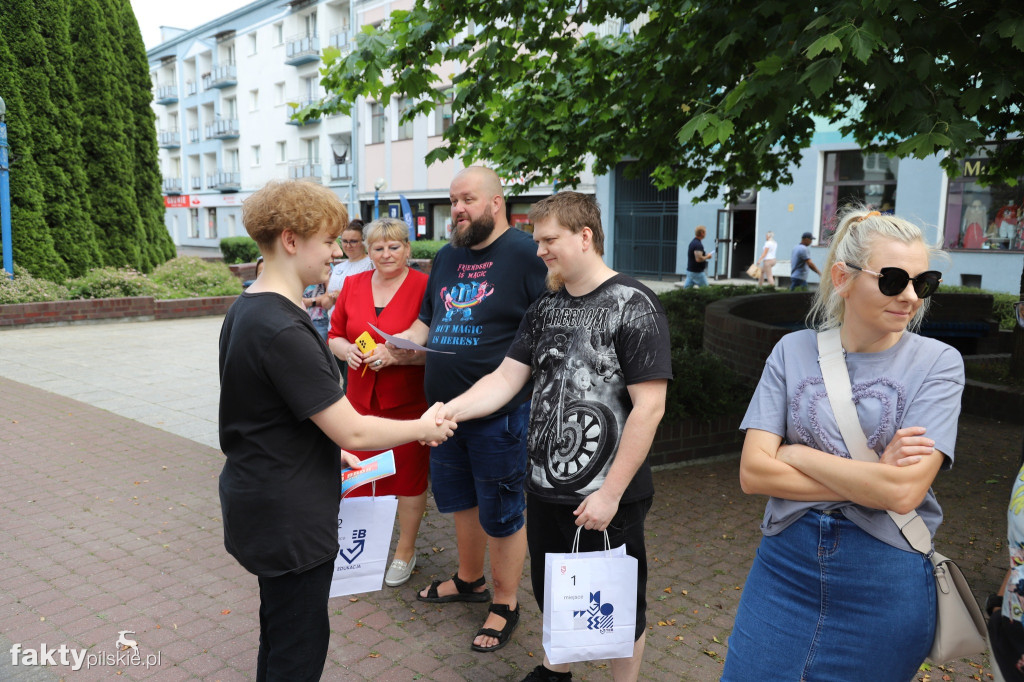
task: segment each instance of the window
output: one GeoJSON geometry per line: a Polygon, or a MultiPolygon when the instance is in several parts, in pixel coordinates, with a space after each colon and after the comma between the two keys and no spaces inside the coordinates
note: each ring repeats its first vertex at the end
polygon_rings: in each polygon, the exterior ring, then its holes
{"type": "Polygon", "coordinates": [[[249,91],[249,111],[257,111],[259,107],[259,92],[257,88],[253,90],[249,91]]]}
{"type": "Polygon", "coordinates": [[[284,27],[283,22],[273,24],[273,37],[274,45],[282,45],[284,41],[284,27]]]}
{"type": "Polygon", "coordinates": [[[232,120],[238,118],[237,109],[237,103],[236,98],[233,97],[224,99],[224,110],[223,117],[232,120]]]}
{"type": "Polygon", "coordinates": [[[248,35],[249,55],[256,55],[258,42],[257,41],[257,32],[249,33],[248,35]]]}
{"type": "Polygon", "coordinates": [[[851,203],[858,203],[883,212],[895,212],[896,191],[898,171],[898,160],[878,153],[863,153],[859,150],[826,152],[824,160],[824,177],[819,241],[824,244],[831,238],[837,226],[836,212],[851,203]]]}
{"type": "Polygon", "coordinates": [[[199,208],[189,208],[189,238],[199,238],[199,208]]]}
{"type": "Polygon", "coordinates": [[[277,163],[287,163],[287,148],[286,141],[279,141],[276,143],[277,151],[277,163]]]}
{"type": "Polygon", "coordinates": [[[250,149],[250,154],[251,166],[255,167],[259,167],[261,164],[261,149],[260,145],[253,145],[250,149]]]}
{"type": "Polygon", "coordinates": [[[397,140],[407,140],[412,138],[413,134],[413,120],[402,120],[412,105],[412,100],[405,98],[398,99],[398,111],[399,119],[397,140]]]}
{"type": "Polygon", "coordinates": [[[239,171],[239,151],[235,149],[225,151],[225,171],[235,173],[239,171]]]}
{"type": "Polygon", "coordinates": [[[978,156],[964,160],[961,168],[962,174],[948,183],[946,214],[944,229],[944,247],[954,249],[1010,250],[1019,251],[1024,250],[1024,178],[1019,178],[1015,187],[995,183],[983,186],[977,181],[988,165],[988,152],[995,150],[994,146],[981,151],[978,156]]]}
{"type": "Polygon", "coordinates": [[[374,102],[370,104],[370,125],[371,143],[380,143],[384,141],[385,137],[385,114],[383,106],[378,102],[374,102]]]}
{"type": "Polygon", "coordinates": [[[275,92],[275,105],[281,105],[285,103],[285,82],[279,82],[274,84],[275,92]]]}
{"type": "Polygon", "coordinates": [[[217,215],[216,208],[207,208],[207,239],[214,239],[218,237],[217,224],[217,215]]]}
{"type": "Polygon", "coordinates": [[[443,103],[436,105],[434,113],[434,135],[441,135],[450,128],[452,121],[452,115],[453,89],[449,88],[444,91],[445,100],[443,103]]]}
{"type": "Polygon", "coordinates": [[[303,139],[303,143],[305,148],[305,156],[307,163],[314,164],[319,164],[320,160],[320,153],[319,138],[317,137],[303,139]]]}

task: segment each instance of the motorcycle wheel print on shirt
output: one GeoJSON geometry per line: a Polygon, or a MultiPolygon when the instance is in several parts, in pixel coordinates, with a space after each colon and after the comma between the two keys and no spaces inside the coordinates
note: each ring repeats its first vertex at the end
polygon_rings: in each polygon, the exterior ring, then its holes
{"type": "Polygon", "coordinates": [[[602,485],[612,462],[630,406],[619,353],[645,353],[644,336],[655,332],[653,311],[644,296],[631,296],[629,289],[613,287],[601,291],[583,303],[556,295],[546,300],[537,314],[541,317],[534,355],[535,382],[528,447],[533,465],[531,471],[532,485],[562,493],[590,494],[602,485]],[[618,352],[615,345],[616,331],[620,332],[618,352]]]}

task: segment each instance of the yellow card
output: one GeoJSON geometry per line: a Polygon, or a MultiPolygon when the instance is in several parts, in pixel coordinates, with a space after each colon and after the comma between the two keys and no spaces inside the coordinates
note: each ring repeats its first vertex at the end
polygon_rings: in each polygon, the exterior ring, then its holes
{"type": "MultiPolygon", "coordinates": [[[[365,354],[370,354],[376,348],[377,344],[369,333],[368,331],[364,331],[360,336],[355,339],[354,344],[365,354]]],[[[364,365],[361,376],[365,374],[366,369],[366,365],[364,365]]]]}

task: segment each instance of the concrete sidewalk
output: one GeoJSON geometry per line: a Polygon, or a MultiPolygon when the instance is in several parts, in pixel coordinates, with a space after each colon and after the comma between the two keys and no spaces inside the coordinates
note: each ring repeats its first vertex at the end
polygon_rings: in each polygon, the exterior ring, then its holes
{"type": "MultiPolygon", "coordinates": [[[[224,552],[216,485],[223,457],[216,448],[216,344],[220,318],[27,329],[0,332],[0,526],[0,680],[246,680],[254,677],[258,632],[256,580],[224,552]],[[12,664],[11,646],[37,650],[87,648],[90,664],[75,672],[59,662],[43,667],[12,664]],[[140,663],[115,658],[119,631],[138,642],[140,663]]],[[[725,453],[717,460],[655,473],[657,493],[647,528],[650,558],[648,647],[641,676],[657,680],[718,680],[739,595],[758,541],[763,499],[743,495],[738,486],[736,453],[725,453]]],[[[486,613],[484,604],[427,605],[415,600],[414,589],[456,570],[451,517],[438,515],[431,501],[418,544],[418,568],[412,582],[400,588],[331,600],[332,643],[324,680],[517,680],[541,660],[541,618],[524,577],[522,622],[511,643],[495,655],[472,653],[468,646],[486,613]]],[[[957,468],[940,476],[935,488],[948,516],[937,540],[942,550],[960,561],[980,599],[997,588],[1006,566],[1005,512],[1021,443],[1021,425],[967,417],[962,419],[957,468]]],[[[921,673],[919,679],[988,679],[985,656],[921,673]]],[[[576,679],[610,680],[606,664],[578,665],[576,679]]]]}

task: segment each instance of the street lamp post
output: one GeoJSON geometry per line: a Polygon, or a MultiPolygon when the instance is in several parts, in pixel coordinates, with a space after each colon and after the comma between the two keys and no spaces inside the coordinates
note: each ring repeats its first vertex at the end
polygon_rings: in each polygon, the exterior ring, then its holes
{"type": "Polygon", "coordinates": [[[9,278],[13,279],[13,246],[12,242],[9,176],[9,149],[7,137],[7,127],[5,122],[6,106],[2,98],[0,98],[0,237],[3,247],[3,269],[9,274],[9,278]]]}
{"type": "Polygon", "coordinates": [[[374,207],[374,220],[379,219],[379,194],[380,190],[386,187],[386,182],[383,177],[379,177],[375,182],[374,207]]]}

